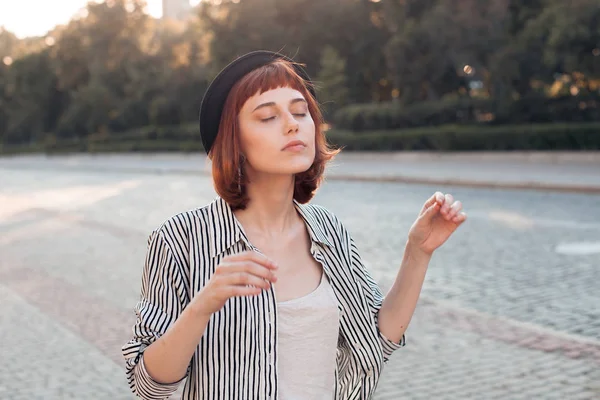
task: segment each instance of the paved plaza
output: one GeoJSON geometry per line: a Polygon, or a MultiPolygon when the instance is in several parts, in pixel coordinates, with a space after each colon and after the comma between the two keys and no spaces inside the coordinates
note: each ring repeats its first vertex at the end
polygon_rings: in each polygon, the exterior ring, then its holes
{"type": "MultiPolygon", "coordinates": [[[[363,256],[383,289],[389,288],[397,272],[406,235],[424,200],[439,188],[462,200],[470,219],[433,257],[415,316],[407,332],[407,346],[395,353],[384,371],[375,399],[600,399],[600,194],[431,185],[330,179],[313,200],[336,213],[352,233],[363,256]]],[[[0,399],[132,399],[125,378],[120,348],[129,339],[149,232],[172,214],[201,206],[215,198],[210,177],[201,171],[206,167],[184,155],[159,158],[88,156],[47,160],[36,156],[0,159],[0,355],[0,399]]],[[[599,165],[557,165],[553,167],[523,166],[511,176],[543,179],[558,170],[565,171],[552,182],[600,185],[599,165]]],[[[348,161],[338,176],[355,171],[389,171],[380,159],[366,168],[348,161]]],[[[472,166],[482,178],[486,167],[472,166]]],[[[439,176],[450,176],[453,172],[445,170],[439,176]]]]}

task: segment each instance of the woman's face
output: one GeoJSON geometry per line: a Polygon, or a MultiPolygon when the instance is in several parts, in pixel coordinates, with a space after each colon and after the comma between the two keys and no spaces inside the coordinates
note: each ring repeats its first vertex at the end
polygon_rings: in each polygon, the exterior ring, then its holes
{"type": "Polygon", "coordinates": [[[298,91],[289,87],[282,87],[255,95],[246,101],[239,113],[240,141],[242,151],[246,159],[244,167],[249,174],[259,173],[276,174],[295,174],[303,172],[310,168],[315,158],[315,124],[311,116],[304,96],[298,91]]]}

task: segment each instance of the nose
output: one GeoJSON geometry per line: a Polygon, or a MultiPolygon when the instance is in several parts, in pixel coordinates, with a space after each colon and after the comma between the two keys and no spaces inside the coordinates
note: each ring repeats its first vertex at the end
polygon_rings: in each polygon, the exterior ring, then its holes
{"type": "Polygon", "coordinates": [[[288,112],[287,125],[287,134],[299,132],[299,123],[296,119],[293,114],[289,113],[288,112]]]}

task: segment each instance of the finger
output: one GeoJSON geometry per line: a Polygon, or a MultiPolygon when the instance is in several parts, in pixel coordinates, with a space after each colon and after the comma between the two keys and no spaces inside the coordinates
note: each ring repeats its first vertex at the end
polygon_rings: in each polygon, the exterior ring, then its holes
{"type": "Polygon", "coordinates": [[[466,213],[462,212],[453,217],[452,221],[457,224],[462,224],[467,218],[467,217],[466,213]]]}
{"type": "Polygon", "coordinates": [[[250,286],[231,286],[226,290],[226,294],[228,298],[235,297],[250,296],[254,296],[259,294],[262,292],[261,288],[250,286]]]}
{"type": "Polygon", "coordinates": [[[458,214],[462,209],[462,203],[459,201],[455,201],[450,208],[450,210],[446,216],[446,217],[448,220],[453,218],[458,215],[458,214]]]}
{"type": "Polygon", "coordinates": [[[440,203],[436,202],[430,206],[425,211],[422,216],[424,218],[433,218],[439,211],[441,207],[440,203]]]}
{"type": "Polygon", "coordinates": [[[444,203],[445,197],[443,193],[438,191],[437,193],[436,191],[435,197],[436,201],[441,205],[444,203]]]}
{"type": "Polygon", "coordinates": [[[242,272],[251,274],[260,278],[275,282],[277,279],[276,275],[274,274],[274,270],[266,268],[264,265],[253,262],[254,261],[245,260],[241,261],[227,263],[222,265],[225,269],[225,273],[229,274],[233,274],[242,272]]]}
{"type": "Polygon", "coordinates": [[[267,268],[262,264],[251,261],[245,261],[240,263],[240,268],[244,271],[251,274],[256,276],[273,282],[277,282],[277,277],[274,272],[276,270],[267,268]]]}
{"type": "Polygon", "coordinates": [[[443,204],[444,197],[443,193],[439,192],[441,191],[436,191],[424,204],[421,211],[421,214],[427,211],[433,204],[437,202],[441,204],[442,202],[443,204]]]}
{"type": "Polygon", "coordinates": [[[223,261],[244,261],[249,260],[259,264],[263,265],[268,268],[273,269],[279,268],[275,262],[264,255],[256,251],[246,251],[225,257],[223,261]]]}
{"type": "Polygon", "coordinates": [[[451,205],[453,204],[454,200],[453,196],[450,194],[446,194],[444,197],[444,201],[441,210],[442,214],[447,214],[450,210],[451,205]]]}
{"type": "Polygon", "coordinates": [[[230,274],[226,275],[222,280],[222,284],[229,286],[252,286],[264,289],[270,289],[270,283],[264,279],[255,275],[245,272],[237,272],[230,274]]]}

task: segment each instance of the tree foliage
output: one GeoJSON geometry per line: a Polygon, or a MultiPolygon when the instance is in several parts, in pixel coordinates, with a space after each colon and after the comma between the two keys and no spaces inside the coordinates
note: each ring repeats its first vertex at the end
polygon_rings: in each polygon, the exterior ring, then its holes
{"type": "MultiPolygon", "coordinates": [[[[19,144],[40,141],[113,135],[144,126],[172,126],[195,121],[203,93],[213,76],[234,58],[250,50],[265,49],[279,51],[306,64],[310,75],[315,78],[328,119],[341,107],[359,105],[382,102],[398,119],[402,109],[417,109],[430,120],[451,120],[454,113],[458,122],[476,123],[482,119],[499,123],[584,120],[596,118],[600,104],[600,8],[597,0],[533,0],[526,2],[511,0],[318,0],[202,0],[187,21],[155,20],[146,14],[144,0],[112,0],[102,3],[90,2],[82,12],[65,26],[59,26],[43,37],[20,39],[0,27],[0,143],[19,144]],[[486,110],[462,107],[473,99],[485,100],[486,110]],[[462,104],[455,111],[443,105],[462,104]]],[[[379,122],[389,118],[380,113],[379,122]]]]}

